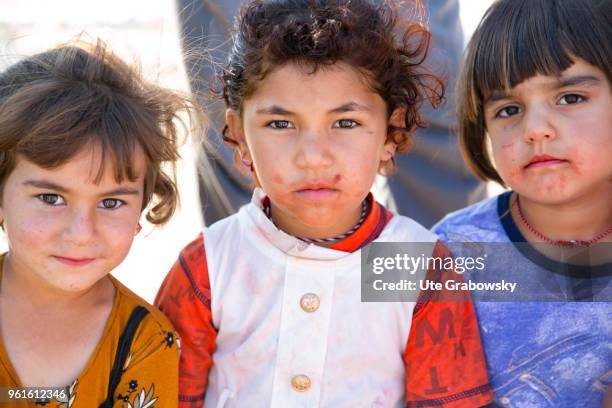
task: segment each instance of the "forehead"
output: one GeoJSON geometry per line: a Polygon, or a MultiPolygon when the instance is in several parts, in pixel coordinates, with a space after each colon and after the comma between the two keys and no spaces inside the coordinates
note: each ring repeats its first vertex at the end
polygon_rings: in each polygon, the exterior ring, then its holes
{"type": "Polygon", "coordinates": [[[119,159],[115,158],[111,152],[103,152],[102,146],[89,144],[74,155],[58,166],[42,166],[22,155],[18,155],[15,168],[11,175],[20,179],[36,177],[60,181],[66,186],[82,186],[87,185],[106,186],[137,183],[144,178],[146,170],[146,159],[142,149],[137,145],[130,163],[119,163],[119,159]],[[131,181],[127,169],[133,173],[135,177],[131,181]]]}
{"type": "Polygon", "coordinates": [[[302,107],[311,111],[320,109],[325,110],[337,107],[349,101],[353,102],[373,110],[385,102],[373,88],[366,75],[358,70],[346,64],[340,62],[327,66],[321,66],[314,70],[310,66],[293,63],[289,63],[273,69],[260,81],[254,84],[254,92],[244,101],[245,108],[249,107],[257,109],[270,104],[278,104],[283,106],[302,107]]]}
{"type": "Polygon", "coordinates": [[[539,73],[524,80],[509,89],[496,89],[489,92],[485,97],[485,103],[492,103],[517,93],[522,93],[531,94],[535,91],[554,91],[560,88],[571,86],[605,86],[608,82],[604,73],[598,68],[577,57],[572,65],[557,75],[551,74],[547,75],[539,73]]]}

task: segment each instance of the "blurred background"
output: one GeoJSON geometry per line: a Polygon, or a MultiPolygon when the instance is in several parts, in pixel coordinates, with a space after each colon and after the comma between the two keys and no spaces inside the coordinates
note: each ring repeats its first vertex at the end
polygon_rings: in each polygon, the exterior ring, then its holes
{"type": "MultiPolygon", "coordinates": [[[[183,67],[178,34],[177,13],[173,0],[107,0],[103,1],[71,0],[0,0],[0,70],[24,56],[39,52],[82,35],[84,39],[100,38],[107,42],[115,52],[128,61],[140,64],[145,77],[163,86],[187,92],[189,87],[183,67]]],[[[136,237],[129,255],[113,274],[131,289],[151,303],[158,288],[182,247],[194,238],[203,226],[198,197],[193,145],[189,139],[181,149],[182,158],[177,169],[181,199],[181,207],[169,224],[158,230],[154,229],[143,220],[143,231],[136,237]]],[[[461,17],[465,38],[467,40],[492,0],[461,0],[461,17]]],[[[5,239],[0,231],[0,251],[4,252],[7,248],[5,239]]]]}

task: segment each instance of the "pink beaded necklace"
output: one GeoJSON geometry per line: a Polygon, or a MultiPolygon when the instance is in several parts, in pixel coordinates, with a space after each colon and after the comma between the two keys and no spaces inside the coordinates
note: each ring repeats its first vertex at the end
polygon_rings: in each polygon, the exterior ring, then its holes
{"type": "Polygon", "coordinates": [[[520,203],[520,196],[517,194],[516,202],[518,210],[519,215],[522,223],[533,235],[537,237],[544,242],[558,246],[568,247],[579,246],[589,246],[599,241],[608,235],[612,232],[612,225],[608,226],[604,231],[597,235],[593,238],[589,240],[554,240],[546,236],[537,230],[527,221],[522,211],[520,203]]]}

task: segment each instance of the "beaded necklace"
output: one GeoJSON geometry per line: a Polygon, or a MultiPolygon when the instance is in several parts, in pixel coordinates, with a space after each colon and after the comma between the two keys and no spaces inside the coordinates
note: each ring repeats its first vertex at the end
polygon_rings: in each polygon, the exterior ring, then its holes
{"type": "MultiPolygon", "coordinates": [[[[339,241],[344,239],[348,237],[356,231],[363,223],[367,216],[369,207],[367,199],[362,202],[361,214],[358,221],[351,229],[344,233],[340,235],[334,237],[324,238],[314,238],[295,236],[300,240],[305,242],[314,244],[327,243],[339,241]]],[[[263,201],[263,210],[267,217],[272,221],[271,207],[269,198],[267,196],[263,201]]]]}
{"type": "Polygon", "coordinates": [[[516,202],[520,219],[524,226],[534,235],[544,242],[558,246],[568,247],[579,246],[589,246],[599,241],[608,235],[612,232],[612,225],[608,226],[609,227],[593,238],[589,240],[554,240],[546,236],[533,227],[526,219],[522,211],[520,203],[520,196],[517,194],[516,202]]]}

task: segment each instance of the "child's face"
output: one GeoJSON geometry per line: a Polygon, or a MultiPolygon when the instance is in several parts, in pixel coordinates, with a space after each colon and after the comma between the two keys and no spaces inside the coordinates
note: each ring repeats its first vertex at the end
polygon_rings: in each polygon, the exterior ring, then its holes
{"type": "Polygon", "coordinates": [[[9,252],[4,269],[33,283],[56,291],[77,293],[88,289],[122,262],[131,246],[141,211],[146,164],[143,152],[138,147],[134,159],[135,173],[139,176],[136,181],[123,180],[120,184],[114,179],[112,161],[107,158],[104,174],[98,185],[93,183],[102,158],[98,149],[86,148],[62,166],[54,169],[42,168],[23,158],[18,158],[16,167],[6,180],[3,190],[0,212],[9,244],[9,252]]]}
{"type": "MultiPolygon", "coordinates": [[[[340,234],[351,228],[359,217],[362,201],[370,190],[381,162],[391,159],[395,149],[394,143],[385,143],[389,123],[383,99],[369,88],[362,75],[346,65],[339,63],[332,66],[320,69],[314,74],[294,64],[288,64],[276,69],[257,85],[256,91],[244,102],[242,122],[233,111],[228,111],[227,118],[232,135],[239,140],[241,152],[246,160],[253,162],[258,181],[271,199],[274,222],[285,231],[295,235],[318,237],[340,234]]],[[[393,116],[393,121],[398,122],[399,112],[393,116]]]]}
{"type": "Polygon", "coordinates": [[[603,71],[576,57],[574,64],[562,73],[560,77],[537,75],[520,83],[508,92],[495,95],[485,103],[485,117],[487,130],[490,137],[496,167],[502,179],[514,190],[531,200],[545,204],[557,204],[573,202],[573,200],[612,194],[612,91],[603,71]]]}

